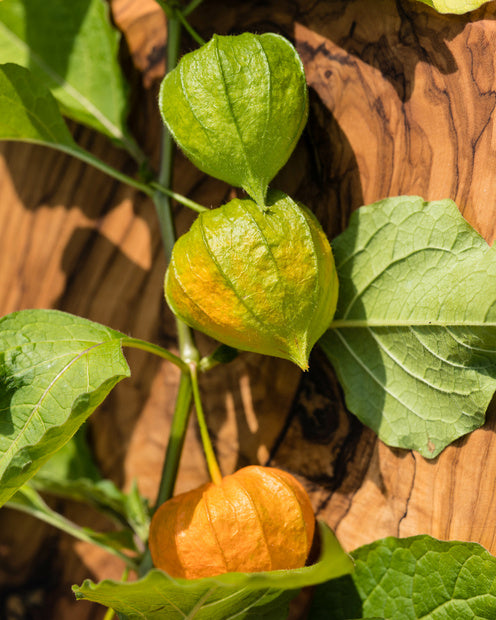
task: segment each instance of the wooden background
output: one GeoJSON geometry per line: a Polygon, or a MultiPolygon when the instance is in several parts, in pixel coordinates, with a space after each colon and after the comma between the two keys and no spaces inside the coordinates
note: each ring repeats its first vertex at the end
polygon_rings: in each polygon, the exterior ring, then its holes
{"type": "MultiPolygon", "coordinates": [[[[294,155],[273,185],[310,205],[332,238],[346,226],[351,210],[386,196],[417,194],[428,199],[453,198],[468,221],[492,244],[495,237],[496,181],[496,6],[493,2],[467,16],[441,16],[414,0],[280,0],[232,2],[206,0],[191,20],[201,34],[276,31],[293,39],[304,62],[310,90],[310,122],[294,155]]],[[[224,474],[249,463],[271,463],[299,475],[309,491],[317,514],[331,525],[347,550],[387,535],[404,536],[425,533],[441,538],[477,541],[496,554],[496,455],[494,407],[489,409],[487,425],[449,447],[437,459],[429,461],[415,453],[388,448],[346,411],[333,371],[317,349],[305,376],[288,362],[247,354],[201,378],[208,418],[224,474]]],[[[2,143],[0,163],[0,314],[26,308],[60,308],[169,347],[175,347],[174,324],[161,295],[165,266],[153,207],[147,198],[68,157],[40,147],[2,143]]],[[[122,566],[104,553],[71,539],[38,522],[5,509],[0,512],[0,617],[86,620],[103,618],[103,608],[74,601],[69,586],[86,578],[120,578],[122,566]]],[[[178,378],[175,368],[138,351],[128,352],[133,377],[119,385],[89,422],[90,438],[103,473],[125,488],[135,476],[143,493],[153,499],[157,487],[178,378]]],[[[122,51],[135,94],[131,122],[135,135],[156,163],[160,122],[156,108],[157,80],[163,71],[164,22],[154,0],[112,0],[115,20],[125,30],[133,61],[143,73],[133,68],[128,52],[122,51]]],[[[206,177],[179,155],[176,168],[175,189],[204,204],[216,206],[233,195],[230,187],[206,177]]],[[[204,482],[207,476],[195,426],[190,427],[177,490],[182,491],[204,482]]],[[[90,130],[71,126],[78,143],[131,176],[136,170],[127,156],[90,130]]],[[[70,517],[98,528],[110,527],[103,519],[77,504],[53,502],[70,517]]],[[[195,216],[177,208],[179,231],[185,231],[195,216]]],[[[206,352],[213,344],[200,336],[199,345],[206,352]]],[[[195,48],[185,35],[184,51],[195,48]]]]}

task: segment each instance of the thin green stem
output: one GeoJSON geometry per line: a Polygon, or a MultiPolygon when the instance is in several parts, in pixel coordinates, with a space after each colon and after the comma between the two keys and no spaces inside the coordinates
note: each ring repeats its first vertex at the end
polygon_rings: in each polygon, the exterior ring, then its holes
{"type": "Polygon", "coordinates": [[[158,345],[139,339],[128,337],[126,337],[121,340],[121,344],[128,347],[142,350],[154,354],[167,360],[179,367],[182,371],[187,372],[189,368],[187,363],[178,356],[158,345]]]}
{"type": "Polygon", "coordinates": [[[172,13],[172,9],[165,0],[155,0],[163,10],[167,17],[171,17],[172,13]]]}
{"type": "Polygon", "coordinates": [[[149,183],[142,182],[127,175],[112,167],[90,153],[79,147],[68,147],[64,145],[57,144],[52,147],[56,149],[72,156],[98,169],[113,178],[143,192],[148,196],[154,198],[158,193],[167,195],[180,203],[198,213],[208,210],[207,208],[184,196],[165,187],[161,184],[153,181],[149,183]]]}
{"type": "Polygon", "coordinates": [[[222,475],[211,442],[204,414],[198,382],[197,365],[194,363],[190,363],[190,368],[193,396],[203,447],[211,479],[216,484],[220,484],[222,480],[222,475]]]}
{"type": "Polygon", "coordinates": [[[112,608],[108,608],[103,619],[104,620],[111,620],[114,618],[115,614],[114,610],[112,608]]]}
{"type": "Polygon", "coordinates": [[[153,196],[154,192],[153,188],[149,185],[139,181],[123,173],[104,162],[90,153],[79,147],[69,147],[59,144],[50,146],[79,159],[84,162],[102,171],[113,178],[139,190],[151,197],[153,196]]]}
{"type": "Polygon", "coordinates": [[[204,0],[193,0],[183,9],[182,14],[186,17],[196,9],[203,1],[204,0]]]}
{"type": "MultiPolygon", "coordinates": [[[[166,501],[172,497],[173,495],[187,428],[188,426],[191,409],[192,397],[192,386],[190,374],[182,372],[179,385],[166,453],[156,503],[154,509],[155,510],[166,501]]],[[[149,549],[147,548],[139,568],[139,575],[143,577],[153,566],[149,549]]]]}
{"type": "Polygon", "coordinates": [[[127,137],[125,137],[122,141],[126,151],[127,151],[139,166],[146,164],[148,160],[145,154],[134,140],[127,137]]]}
{"type": "Polygon", "coordinates": [[[182,373],[177,394],[174,414],[171,426],[168,444],[165,459],[165,464],[156,502],[156,509],[168,499],[172,497],[180,459],[183,447],[191,409],[192,393],[192,382],[189,374],[182,373]]]}
{"type": "Polygon", "coordinates": [[[24,486],[17,493],[7,504],[9,507],[31,515],[74,537],[79,540],[97,545],[124,561],[126,565],[133,570],[137,570],[137,564],[133,559],[110,545],[106,544],[96,532],[93,536],[91,532],[88,528],[82,528],[50,508],[45,502],[36,490],[28,486],[24,486]]]}
{"type": "MultiPolygon", "coordinates": [[[[156,507],[172,497],[191,408],[192,398],[191,380],[189,370],[182,369],[175,409],[156,503],[156,507]]],[[[176,238],[171,206],[170,198],[160,190],[156,189],[154,199],[160,226],[167,262],[170,262],[172,251],[176,238]]],[[[161,164],[158,182],[164,188],[169,189],[172,185],[174,144],[170,134],[164,127],[162,142],[161,164]]],[[[180,355],[184,363],[199,360],[199,353],[194,341],[193,333],[189,327],[180,320],[176,318],[180,355]]],[[[173,16],[168,21],[167,56],[166,61],[168,72],[176,66],[179,54],[181,23],[173,16]]]]}
{"type": "Polygon", "coordinates": [[[155,182],[151,182],[150,185],[152,188],[162,193],[175,200],[181,204],[199,213],[209,210],[207,208],[186,197],[171,190],[155,182]]]}
{"type": "Polygon", "coordinates": [[[197,43],[201,46],[205,44],[205,41],[196,31],[189,23],[183,13],[179,9],[175,13],[179,21],[180,21],[184,28],[197,43]]]}
{"type": "MultiPolygon", "coordinates": [[[[178,471],[192,404],[192,384],[190,372],[183,369],[181,375],[164,463],[156,502],[155,509],[173,496],[178,471]]],[[[161,159],[158,183],[154,185],[154,194],[153,198],[158,218],[167,262],[169,263],[176,237],[170,198],[176,198],[174,195],[170,196],[172,184],[174,144],[170,134],[164,127],[162,139],[161,159]]],[[[181,24],[173,12],[169,17],[166,57],[167,71],[171,71],[178,64],[181,24]]],[[[181,359],[188,364],[199,360],[199,355],[191,329],[180,320],[176,318],[180,355],[181,359]]],[[[139,574],[144,575],[154,566],[148,548],[139,567],[139,574]]]]}

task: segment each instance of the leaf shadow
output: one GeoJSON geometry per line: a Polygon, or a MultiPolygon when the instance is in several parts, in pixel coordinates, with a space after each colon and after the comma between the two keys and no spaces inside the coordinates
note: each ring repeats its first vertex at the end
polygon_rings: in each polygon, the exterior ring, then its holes
{"type": "Polygon", "coordinates": [[[359,593],[351,575],[348,575],[323,583],[316,588],[309,616],[312,620],[327,620],[330,616],[334,620],[348,620],[352,618],[358,619],[363,617],[363,604],[359,593]],[[329,615],[331,609],[332,611],[332,616],[329,615]]]}
{"type": "Polygon", "coordinates": [[[24,0],[23,5],[26,29],[25,34],[26,42],[30,55],[28,68],[36,70],[40,65],[40,60],[47,51],[47,39],[49,43],[50,59],[57,73],[63,78],[67,73],[71,56],[70,51],[74,46],[77,38],[91,5],[91,0],[80,0],[76,2],[67,3],[59,0],[57,11],[59,19],[40,25],[38,0],[24,0]],[[61,38],[69,53],[59,53],[61,38]]]}
{"type": "MultiPolygon", "coordinates": [[[[150,273],[126,257],[122,250],[97,230],[92,228],[78,228],[73,233],[63,255],[62,267],[67,276],[65,289],[53,305],[58,309],[85,317],[132,336],[152,341],[165,347],[170,347],[174,336],[162,330],[164,309],[161,286],[151,287],[149,281],[161,281],[163,264],[158,259],[150,273]]],[[[124,464],[130,437],[151,392],[151,386],[162,361],[157,357],[144,352],[126,348],[125,355],[131,367],[131,378],[118,384],[90,419],[90,435],[96,458],[105,476],[110,477],[119,487],[124,481],[124,464]]]]}
{"type": "MultiPolygon", "coordinates": [[[[27,384],[24,378],[11,374],[9,375],[7,371],[8,366],[15,366],[15,361],[11,359],[7,362],[5,352],[0,352],[0,367],[2,370],[0,376],[0,437],[11,437],[15,429],[14,426],[11,413],[12,402],[15,397],[17,391],[27,384]]],[[[11,358],[16,356],[16,354],[11,354],[11,358]]]]}

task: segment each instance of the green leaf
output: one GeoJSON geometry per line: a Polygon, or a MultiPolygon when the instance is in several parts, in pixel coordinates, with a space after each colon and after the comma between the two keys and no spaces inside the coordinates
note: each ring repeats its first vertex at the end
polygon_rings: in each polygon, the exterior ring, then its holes
{"type": "Polygon", "coordinates": [[[164,120],[178,144],[195,165],[203,171],[232,185],[244,188],[259,205],[264,205],[268,184],[288,159],[294,148],[306,122],[308,112],[307,91],[303,66],[295,50],[287,40],[276,34],[257,35],[246,33],[235,37],[214,36],[206,45],[182,58],[178,66],[166,76],[161,86],[159,106],[164,120]]]}
{"type": "Polygon", "coordinates": [[[113,482],[102,478],[93,460],[90,452],[81,434],[82,428],[46,462],[31,480],[30,485],[38,491],[90,504],[112,518],[122,522],[126,520],[126,495],[117,488],[113,482]]]}
{"type": "Polygon", "coordinates": [[[9,63],[0,66],[0,139],[7,140],[20,140],[44,144],[57,147],[64,146],[68,151],[78,149],[62,117],[56,101],[42,82],[26,69],[16,64],[9,63]]]}
{"type": "Polygon", "coordinates": [[[351,218],[349,228],[334,241],[333,247],[340,284],[338,308],[330,330],[323,337],[321,345],[335,368],[344,389],[348,408],[365,424],[373,429],[386,444],[419,451],[424,457],[434,457],[451,442],[483,424],[485,411],[496,388],[496,254],[462,217],[454,203],[448,200],[428,203],[417,197],[395,197],[359,209],[351,218]]]}
{"type": "Polygon", "coordinates": [[[110,25],[108,4],[101,0],[50,0],[43,2],[36,0],[1,0],[0,5],[0,63],[16,63],[30,69],[51,91],[61,106],[63,113],[73,119],[105,133],[130,151],[134,151],[135,147],[125,127],[127,112],[127,90],[118,61],[119,33],[110,25]]]}
{"type": "Polygon", "coordinates": [[[0,320],[0,506],[49,459],[51,455],[64,445],[116,384],[130,373],[121,349],[123,334],[82,318],[52,310],[26,310],[8,315],[0,320]]]}
{"type": "Polygon", "coordinates": [[[152,620],[193,618],[209,620],[224,620],[235,617],[240,620],[244,618],[282,620],[287,616],[289,602],[301,587],[319,583],[349,573],[353,568],[349,558],[342,550],[334,535],[323,523],[320,528],[323,544],[323,551],[319,562],[311,566],[293,570],[262,573],[229,573],[216,577],[193,580],[175,579],[158,570],[152,570],[142,580],[132,583],[122,583],[106,580],[97,585],[88,580],[73,589],[78,599],[85,599],[97,602],[127,616],[129,620],[142,619],[152,620]]]}
{"type": "Polygon", "coordinates": [[[150,187],[128,176],[113,168],[76,144],[72,138],[63,119],[56,101],[41,79],[35,76],[28,70],[19,65],[8,63],[0,66],[0,140],[14,140],[37,143],[54,148],[71,155],[101,170],[112,177],[139,189],[150,196],[153,191],[150,187]]]}
{"type": "Polygon", "coordinates": [[[376,618],[392,620],[457,620],[492,619],[496,617],[496,559],[478,544],[463,542],[445,542],[424,535],[401,539],[390,537],[360,548],[351,553],[355,563],[354,575],[330,581],[317,588],[310,615],[310,620],[345,620],[363,618],[376,618]]]}
{"type": "Polygon", "coordinates": [[[103,533],[98,532],[86,527],[81,527],[66,518],[48,506],[39,493],[28,484],[22,486],[6,503],[7,507],[29,514],[71,535],[80,540],[100,546],[110,553],[116,555],[132,566],[136,568],[134,561],[131,557],[123,554],[121,550],[136,551],[136,547],[132,532],[128,529],[103,533]]]}
{"type": "Polygon", "coordinates": [[[111,480],[103,479],[94,461],[90,450],[82,433],[86,429],[82,428],[46,462],[30,481],[30,486],[38,491],[86,503],[92,506],[115,521],[132,529],[145,544],[147,542],[150,517],[148,503],[139,493],[136,483],[132,484],[131,491],[127,494],[118,489],[111,480]]]}
{"type": "Polygon", "coordinates": [[[418,0],[432,7],[441,13],[463,14],[475,10],[490,0],[418,0]]]}

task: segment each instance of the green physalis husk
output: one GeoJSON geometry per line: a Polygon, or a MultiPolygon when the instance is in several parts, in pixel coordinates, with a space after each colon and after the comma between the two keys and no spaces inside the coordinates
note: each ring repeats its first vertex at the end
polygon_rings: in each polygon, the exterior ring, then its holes
{"type": "Polygon", "coordinates": [[[208,43],[183,57],[176,68],[165,77],[161,85],[159,105],[163,120],[187,157],[201,170],[234,186],[243,188],[259,205],[265,205],[268,184],[287,161],[297,143],[307,119],[308,111],[307,87],[302,63],[292,44],[281,36],[270,33],[259,35],[245,33],[238,36],[214,36],[208,43]]]}
{"type": "Polygon", "coordinates": [[[176,315],[189,325],[232,347],[288,359],[306,371],[311,348],[330,325],[336,308],[338,292],[338,281],[331,247],[319,223],[310,211],[281,192],[270,191],[267,199],[268,208],[262,210],[254,201],[236,199],[221,207],[201,213],[188,232],[176,242],[165,280],[165,293],[168,304],[176,315]]]}

